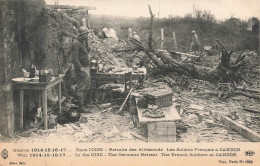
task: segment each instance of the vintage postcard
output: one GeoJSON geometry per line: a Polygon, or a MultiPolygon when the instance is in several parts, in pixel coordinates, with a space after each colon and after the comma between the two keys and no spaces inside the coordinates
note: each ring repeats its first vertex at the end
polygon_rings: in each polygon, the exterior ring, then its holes
{"type": "Polygon", "coordinates": [[[188,166],[193,165],[204,166],[260,166],[260,95],[259,14],[260,0],[254,0],[92,0],[0,0],[0,7],[0,166],[84,166],[147,165],[152,166],[165,165],[188,166]]]}

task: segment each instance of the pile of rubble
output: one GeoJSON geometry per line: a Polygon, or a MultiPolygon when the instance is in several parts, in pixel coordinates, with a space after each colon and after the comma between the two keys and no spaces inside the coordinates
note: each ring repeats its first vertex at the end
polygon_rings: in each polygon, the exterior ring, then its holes
{"type": "Polygon", "coordinates": [[[125,60],[122,58],[117,56],[112,50],[118,47],[122,47],[124,43],[119,41],[118,40],[114,38],[110,38],[100,39],[95,35],[93,31],[91,31],[88,36],[89,38],[89,43],[90,49],[91,47],[90,54],[91,58],[98,60],[102,60],[100,61],[105,65],[110,65],[116,67],[126,67],[125,60]]]}
{"type": "Polygon", "coordinates": [[[44,142],[54,143],[58,140],[64,142],[70,141],[77,142],[87,142],[85,143],[92,142],[123,142],[130,141],[141,142],[137,139],[132,134],[138,132],[136,128],[134,128],[131,116],[129,113],[125,113],[124,116],[117,115],[112,112],[111,107],[108,113],[105,114],[96,107],[92,107],[91,110],[94,113],[90,114],[86,114],[82,113],[78,122],[72,123],[67,123],[62,125],[58,124],[54,129],[42,130],[37,130],[34,132],[28,132],[27,135],[23,134],[22,136],[17,136],[11,141],[19,143],[46,143],[44,142]]]}
{"type": "MultiPolygon", "coordinates": [[[[31,46],[32,52],[36,52],[35,53],[36,66],[38,62],[39,67],[45,68],[49,68],[53,69],[55,73],[61,72],[61,67],[67,60],[71,53],[71,47],[73,42],[78,35],[78,29],[82,27],[86,28],[84,18],[87,11],[75,10],[57,10],[46,7],[41,10],[41,16],[37,23],[30,33],[28,37],[31,42],[32,40],[31,46]]],[[[116,67],[126,67],[125,60],[117,56],[112,50],[118,47],[122,47],[123,43],[118,40],[114,38],[108,38],[100,39],[95,35],[94,30],[89,29],[89,34],[88,35],[89,39],[88,43],[90,48],[91,48],[89,57],[98,61],[98,60],[105,65],[110,65],[116,67]]]]}
{"type": "MultiPolygon", "coordinates": [[[[170,86],[174,92],[172,101],[183,120],[177,123],[178,142],[197,142],[248,141],[239,134],[233,131],[228,127],[218,121],[212,116],[212,112],[216,112],[225,116],[229,116],[238,123],[254,130],[259,134],[259,116],[252,113],[245,112],[244,105],[252,105],[252,109],[256,109],[257,101],[246,98],[244,96],[232,97],[226,101],[220,101],[218,97],[214,92],[216,88],[211,84],[205,81],[195,80],[190,80],[186,77],[173,75],[167,75],[159,79],[145,80],[142,86],[146,88],[161,87],[170,86]],[[179,88],[184,86],[184,90],[179,88]],[[234,114],[237,117],[233,118],[234,114]]],[[[134,141],[141,141],[136,140],[133,133],[141,133],[142,128],[135,128],[132,121],[132,117],[129,113],[125,111],[123,116],[113,113],[114,108],[106,108],[92,107],[92,114],[86,114],[82,113],[79,120],[74,123],[67,123],[63,125],[58,124],[54,129],[44,130],[38,130],[34,132],[28,132],[28,137],[19,137],[14,139],[15,142],[23,143],[34,142],[58,142],[56,140],[80,142],[117,142],[129,140],[134,141]]],[[[69,54],[70,46],[77,35],[77,29],[83,26],[81,20],[84,15],[84,11],[59,11],[46,8],[44,12],[49,20],[49,30],[58,35],[51,36],[53,40],[49,47],[53,47],[62,59],[69,54]]],[[[120,68],[125,67],[129,64],[140,63],[138,56],[145,57],[145,54],[141,52],[137,54],[134,52],[122,55],[119,55],[114,52],[115,49],[125,47],[126,43],[114,37],[109,37],[101,38],[95,34],[95,30],[89,30],[88,37],[88,42],[90,49],[90,58],[98,61],[106,66],[111,66],[120,68]],[[133,61],[127,62],[130,58],[133,61]],[[133,56],[129,58],[126,56],[133,56]]],[[[214,62],[220,61],[218,56],[213,57],[201,57],[204,58],[209,58],[214,62]]],[[[212,67],[216,65],[207,63],[205,66],[212,67]]],[[[201,59],[203,64],[207,62],[205,59],[201,59]]]]}
{"type": "MultiPolygon", "coordinates": [[[[117,38],[113,37],[107,37],[103,39],[100,39],[95,33],[95,29],[90,29],[88,35],[88,44],[91,49],[90,52],[90,58],[92,59],[99,60],[105,65],[111,65],[117,67],[126,67],[125,60],[119,57],[118,58],[114,52],[113,54],[113,49],[124,46],[122,42],[120,42],[117,38]]],[[[63,22],[66,22],[66,24],[71,24],[70,27],[74,27],[74,30],[70,31],[71,32],[75,38],[78,35],[74,35],[73,31],[75,31],[76,28],[80,28],[80,26],[86,26],[84,16],[86,15],[86,11],[82,10],[74,11],[66,10],[60,12],[56,11],[52,11],[60,15],[62,14],[63,16],[63,22]]],[[[62,26],[59,26],[65,28],[69,26],[64,26],[57,20],[57,23],[62,26]]]]}

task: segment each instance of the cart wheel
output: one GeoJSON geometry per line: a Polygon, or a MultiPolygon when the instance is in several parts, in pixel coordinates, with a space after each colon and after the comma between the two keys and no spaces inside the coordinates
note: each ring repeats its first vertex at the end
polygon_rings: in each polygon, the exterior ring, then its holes
{"type": "Polygon", "coordinates": [[[138,115],[132,115],[132,118],[134,126],[137,127],[139,122],[138,117],[138,115]]]}

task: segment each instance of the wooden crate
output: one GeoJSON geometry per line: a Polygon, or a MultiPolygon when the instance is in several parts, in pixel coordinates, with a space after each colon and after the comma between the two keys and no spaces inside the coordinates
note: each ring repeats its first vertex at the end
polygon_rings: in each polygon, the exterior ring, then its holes
{"type": "Polygon", "coordinates": [[[172,105],[172,90],[170,89],[161,89],[160,91],[160,89],[156,91],[149,92],[146,94],[146,98],[147,98],[150,104],[158,105],[160,107],[164,107],[172,105]]]}
{"type": "Polygon", "coordinates": [[[154,123],[147,123],[148,135],[148,142],[176,142],[176,126],[175,122],[156,122],[154,123]]]}

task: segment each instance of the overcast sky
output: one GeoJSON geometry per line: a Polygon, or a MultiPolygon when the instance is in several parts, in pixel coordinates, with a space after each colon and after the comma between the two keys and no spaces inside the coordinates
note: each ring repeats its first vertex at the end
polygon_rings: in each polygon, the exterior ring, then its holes
{"type": "MultiPolygon", "coordinates": [[[[243,19],[247,19],[253,16],[260,17],[260,0],[57,0],[60,5],[67,5],[82,6],[80,5],[89,6],[95,6],[97,10],[91,10],[89,14],[106,15],[114,15],[121,16],[138,17],[142,16],[146,17],[149,16],[147,5],[151,4],[154,14],[158,15],[158,10],[160,13],[159,17],[168,17],[169,15],[178,16],[183,16],[193,11],[193,4],[196,9],[205,10],[209,10],[215,15],[217,19],[223,19],[230,18],[231,16],[243,19]]],[[[54,4],[55,0],[45,0],[47,4],[54,4]]]]}

